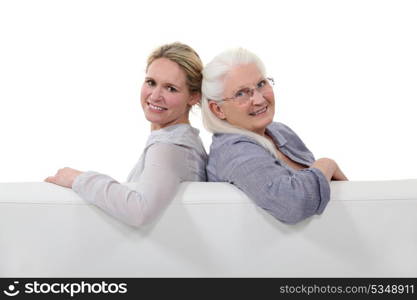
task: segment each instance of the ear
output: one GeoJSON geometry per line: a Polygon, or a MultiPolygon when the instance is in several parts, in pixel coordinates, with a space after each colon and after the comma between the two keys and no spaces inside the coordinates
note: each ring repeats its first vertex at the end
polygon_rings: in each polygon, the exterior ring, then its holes
{"type": "Polygon", "coordinates": [[[201,93],[197,92],[195,92],[191,94],[189,100],[188,99],[188,104],[190,107],[198,103],[199,103],[199,102],[201,98],[201,93]]]}
{"type": "Polygon", "coordinates": [[[226,119],[226,117],[220,105],[215,101],[209,100],[209,107],[210,109],[219,119],[224,120],[226,119]]]}

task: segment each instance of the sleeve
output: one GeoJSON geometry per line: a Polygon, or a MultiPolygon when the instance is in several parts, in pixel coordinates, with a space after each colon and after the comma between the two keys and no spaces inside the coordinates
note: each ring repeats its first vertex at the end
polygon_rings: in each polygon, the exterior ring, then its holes
{"type": "Polygon", "coordinates": [[[290,224],[294,224],[307,218],[315,214],[321,214],[324,210],[330,198],[330,187],[329,183],[322,172],[316,168],[308,168],[292,172],[281,165],[280,161],[276,160],[259,145],[251,142],[239,142],[232,145],[228,151],[222,151],[223,155],[218,164],[219,168],[218,172],[222,180],[230,182],[246,193],[256,204],[267,211],[277,219],[284,223],[290,224]]]}
{"type": "Polygon", "coordinates": [[[121,184],[109,176],[91,171],[86,172],[76,177],[72,186],[73,190],[85,200],[99,207],[114,217],[132,226],[139,227],[154,220],[157,216],[170,202],[174,198],[186,168],[185,159],[185,155],[183,147],[171,144],[158,143],[149,147],[147,151],[143,173],[136,189],[132,189],[126,186],[121,184]]]}

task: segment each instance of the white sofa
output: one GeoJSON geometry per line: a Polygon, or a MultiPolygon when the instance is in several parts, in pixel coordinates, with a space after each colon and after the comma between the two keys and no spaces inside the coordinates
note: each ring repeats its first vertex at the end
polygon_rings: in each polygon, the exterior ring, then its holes
{"type": "Polygon", "coordinates": [[[0,277],[417,277],[417,179],[410,180],[363,182],[331,182],[332,199],[322,215],[313,217],[296,225],[286,225],[279,222],[251,202],[241,191],[226,183],[183,183],[174,201],[155,223],[138,230],[121,223],[94,206],[87,204],[71,190],[47,183],[0,183],[0,277]]]}

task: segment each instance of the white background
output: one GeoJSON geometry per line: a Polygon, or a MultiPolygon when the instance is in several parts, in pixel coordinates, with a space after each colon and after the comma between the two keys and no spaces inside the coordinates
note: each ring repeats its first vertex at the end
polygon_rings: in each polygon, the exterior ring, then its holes
{"type": "MultiPolygon", "coordinates": [[[[177,41],[187,43],[198,51],[205,64],[221,51],[231,47],[243,46],[258,54],[266,64],[268,73],[279,82],[276,90],[277,110],[275,119],[287,124],[297,132],[316,156],[334,158],[351,180],[373,180],[417,178],[417,123],[415,104],[417,97],[417,1],[405,0],[358,0],[218,1],[89,1],[39,1],[0,0],[0,182],[41,181],[59,168],[67,166],[82,170],[93,170],[110,175],[123,182],[138,159],[150,130],[140,108],[139,93],[144,74],[145,61],[150,51],[161,44],[177,41]]],[[[191,116],[192,124],[199,129],[208,151],[212,136],[202,127],[198,111],[191,116]]]]}

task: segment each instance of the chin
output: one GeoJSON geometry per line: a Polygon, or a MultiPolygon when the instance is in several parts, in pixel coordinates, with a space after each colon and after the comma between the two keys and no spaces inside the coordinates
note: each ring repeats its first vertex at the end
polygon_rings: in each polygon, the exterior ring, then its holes
{"type": "Polygon", "coordinates": [[[273,119],[273,117],[268,117],[262,120],[259,120],[258,124],[256,125],[260,128],[265,128],[272,123],[273,119]]]}
{"type": "Polygon", "coordinates": [[[164,122],[163,118],[162,118],[159,116],[155,115],[151,113],[145,113],[145,117],[147,120],[148,121],[152,123],[159,124],[163,124],[164,122]]]}

